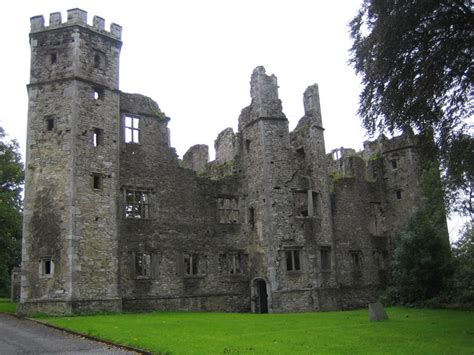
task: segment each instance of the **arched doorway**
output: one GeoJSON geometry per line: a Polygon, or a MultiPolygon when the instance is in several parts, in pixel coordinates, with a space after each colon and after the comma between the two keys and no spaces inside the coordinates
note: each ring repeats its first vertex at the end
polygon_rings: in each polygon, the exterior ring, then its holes
{"type": "Polygon", "coordinates": [[[254,305],[254,309],[255,313],[268,313],[268,297],[266,281],[263,279],[259,278],[254,280],[253,285],[253,293],[254,297],[253,298],[255,303],[254,305]]]}

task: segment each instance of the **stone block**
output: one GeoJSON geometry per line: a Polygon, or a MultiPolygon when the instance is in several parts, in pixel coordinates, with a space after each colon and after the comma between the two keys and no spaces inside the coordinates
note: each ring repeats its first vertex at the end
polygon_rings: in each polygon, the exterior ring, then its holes
{"type": "Polygon", "coordinates": [[[389,319],[387,314],[384,309],[383,305],[379,302],[374,302],[376,303],[370,303],[369,306],[369,320],[372,321],[382,321],[387,320],[389,319]]]}

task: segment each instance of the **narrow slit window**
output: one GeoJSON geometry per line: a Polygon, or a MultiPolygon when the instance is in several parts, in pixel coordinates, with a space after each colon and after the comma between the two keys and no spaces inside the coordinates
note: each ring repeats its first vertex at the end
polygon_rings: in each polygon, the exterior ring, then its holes
{"type": "Polygon", "coordinates": [[[58,57],[57,53],[52,53],[50,57],[51,61],[51,64],[57,64],[58,60],[58,57]]]}
{"type": "Polygon", "coordinates": [[[103,129],[95,128],[94,127],[92,141],[94,147],[100,146],[103,145],[103,138],[104,140],[103,133],[103,129]]]}
{"type": "Polygon", "coordinates": [[[54,118],[50,117],[49,117],[47,118],[46,119],[46,130],[49,131],[53,131],[55,126],[55,122],[54,118]]]}
{"type": "Polygon", "coordinates": [[[396,193],[396,198],[400,200],[401,198],[402,200],[402,192],[401,190],[397,190],[396,193]]]}
{"type": "Polygon", "coordinates": [[[126,116],[125,119],[124,131],[124,135],[125,143],[139,143],[140,134],[139,133],[139,118],[135,117],[126,116]]]}
{"type": "Polygon", "coordinates": [[[392,159],[391,162],[391,166],[393,170],[397,169],[398,168],[398,164],[396,159],[392,159]]]}
{"type": "Polygon", "coordinates": [[[101,58],[99,54],[95,54],[94,59],[94,67],[96,68],[100,68],[101,66],[101,58]]]}

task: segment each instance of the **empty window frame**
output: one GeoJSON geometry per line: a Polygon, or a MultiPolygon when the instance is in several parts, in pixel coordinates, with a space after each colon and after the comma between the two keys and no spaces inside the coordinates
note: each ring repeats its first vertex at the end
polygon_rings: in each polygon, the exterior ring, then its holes
{"type": "Polygon", "coordinates": [[[323,247],[320,249],[321,265],[321,271],[330,271],[331,269],[331,248],[329,247],[323,247]]]}
{"type": "Polygon", "coordinates": [[[142,190],[126,189],[124,192],[125,198],[125,217],[132,219],[146,219],[150,217],[149,208],[150,210],[149,197],[149,192],[142,190]]]}
{"type": "Polygon", "coordinates": [[[102,175],[97,173],[93,173],[92,176],[92,188],[95,189],[102,189],[102,183],[103,185],[102,179],[102,175]]]}
{"type": "Polygon", "coordinates": [[[58,54],[56,53],[51,53],[50,58],[51,65],[52,64],[57,64],[58,60],[58,54]]]}
{"type": "Polygon", "coordinates": [[[352,251],[350,252],[352,268],[355,271],[361,270],[363,265],[362,252],[360,251],[352,251]]]}
{"type": "Polygon", "coordinates": [[[139,253],[135,254],[135,274],[136,278],[150,278],[151,276],[151,254],[145,253],[139,253]]]}
{"type": "Polygon", "coordinates": [[[104,143],[104,130],[99,128],[94,128],[93,131],[92,139],[92,143],[93,147],[97,147],[103,145],[104,143]]]}
{"type": "Polygon", "coordinates": [[[298,249],[288,249],[290,250],[285,250],[286,270],[289,271],[297,271],[301,270],[300,255],[300,250],[298,249]]]}
{"type": "Polygon", "coordinates": [[[391,162],[391,166],[392,170],[396,170],[398,168],[398,164],[397,159],[391,159],[390,162],[391,162]]]}
{"type": "Polygon", "coordinates": [[[200,274],[199,273],[199,255],[197,254],[185,254],[184,256],[184,260],[185,274],[189,276],[196,275],[200,274]]]}
{"type": "Polygon", "coordinates": [[[54,273],[54,264],[51,257],[45,257],[40,259],[40,276],[45,278],[50,277],[52,277],[54,273]]]}
{"type": "Polygon", "coordinates": [[[233,275],[242,274],[243,272],[243,256],[240,252],[235,254],[229,254],[228,256],[229,270],[229,274],[233,275]]]}
{"type": "Polygon", "coordinates": [[[239,223],[240,210],[239,210],[237,198],[218,198],[217,201],[218,219],[220,224],[235,224],[239,223]]]}
{"type": "Polygon", "coordinates": [[[402,190],[397,190],[395,191],[396,199],[400,200],[401,198],[402,200],[402,190]]]}
{"type": "Polygon", "coordinates": [[[93,91],[93,99],[96,100],[103,100],[105,96],[105,92],[103,88],[94,88],[93,91]]]}
{"type": "Polygon", "coordinates": [[[53,117],[49,116],[48,116],[44,118],[46,119],[45,120],[46,130],[49,131],[53,131],[55,127],[55,119],[53,117]]]}
{"type": "Polygon", "coordinates": [[[126,116],[125,115],[124,122],[124,139],[125,143],[139,143],[140,141],[140,129],[139,127],[140,123],[140,119],[136,117],[126,116]]]}

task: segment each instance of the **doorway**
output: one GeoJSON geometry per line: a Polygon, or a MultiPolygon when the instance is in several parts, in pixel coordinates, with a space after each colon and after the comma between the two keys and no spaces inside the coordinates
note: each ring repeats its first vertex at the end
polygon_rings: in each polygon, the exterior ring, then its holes
{"type": "Polygon", "coordinates": [[[266,283],[264,279],[255,279],[254,282],[255,305],[255,313],[268,313],[268,298],[267,287],[266,283]]]}

